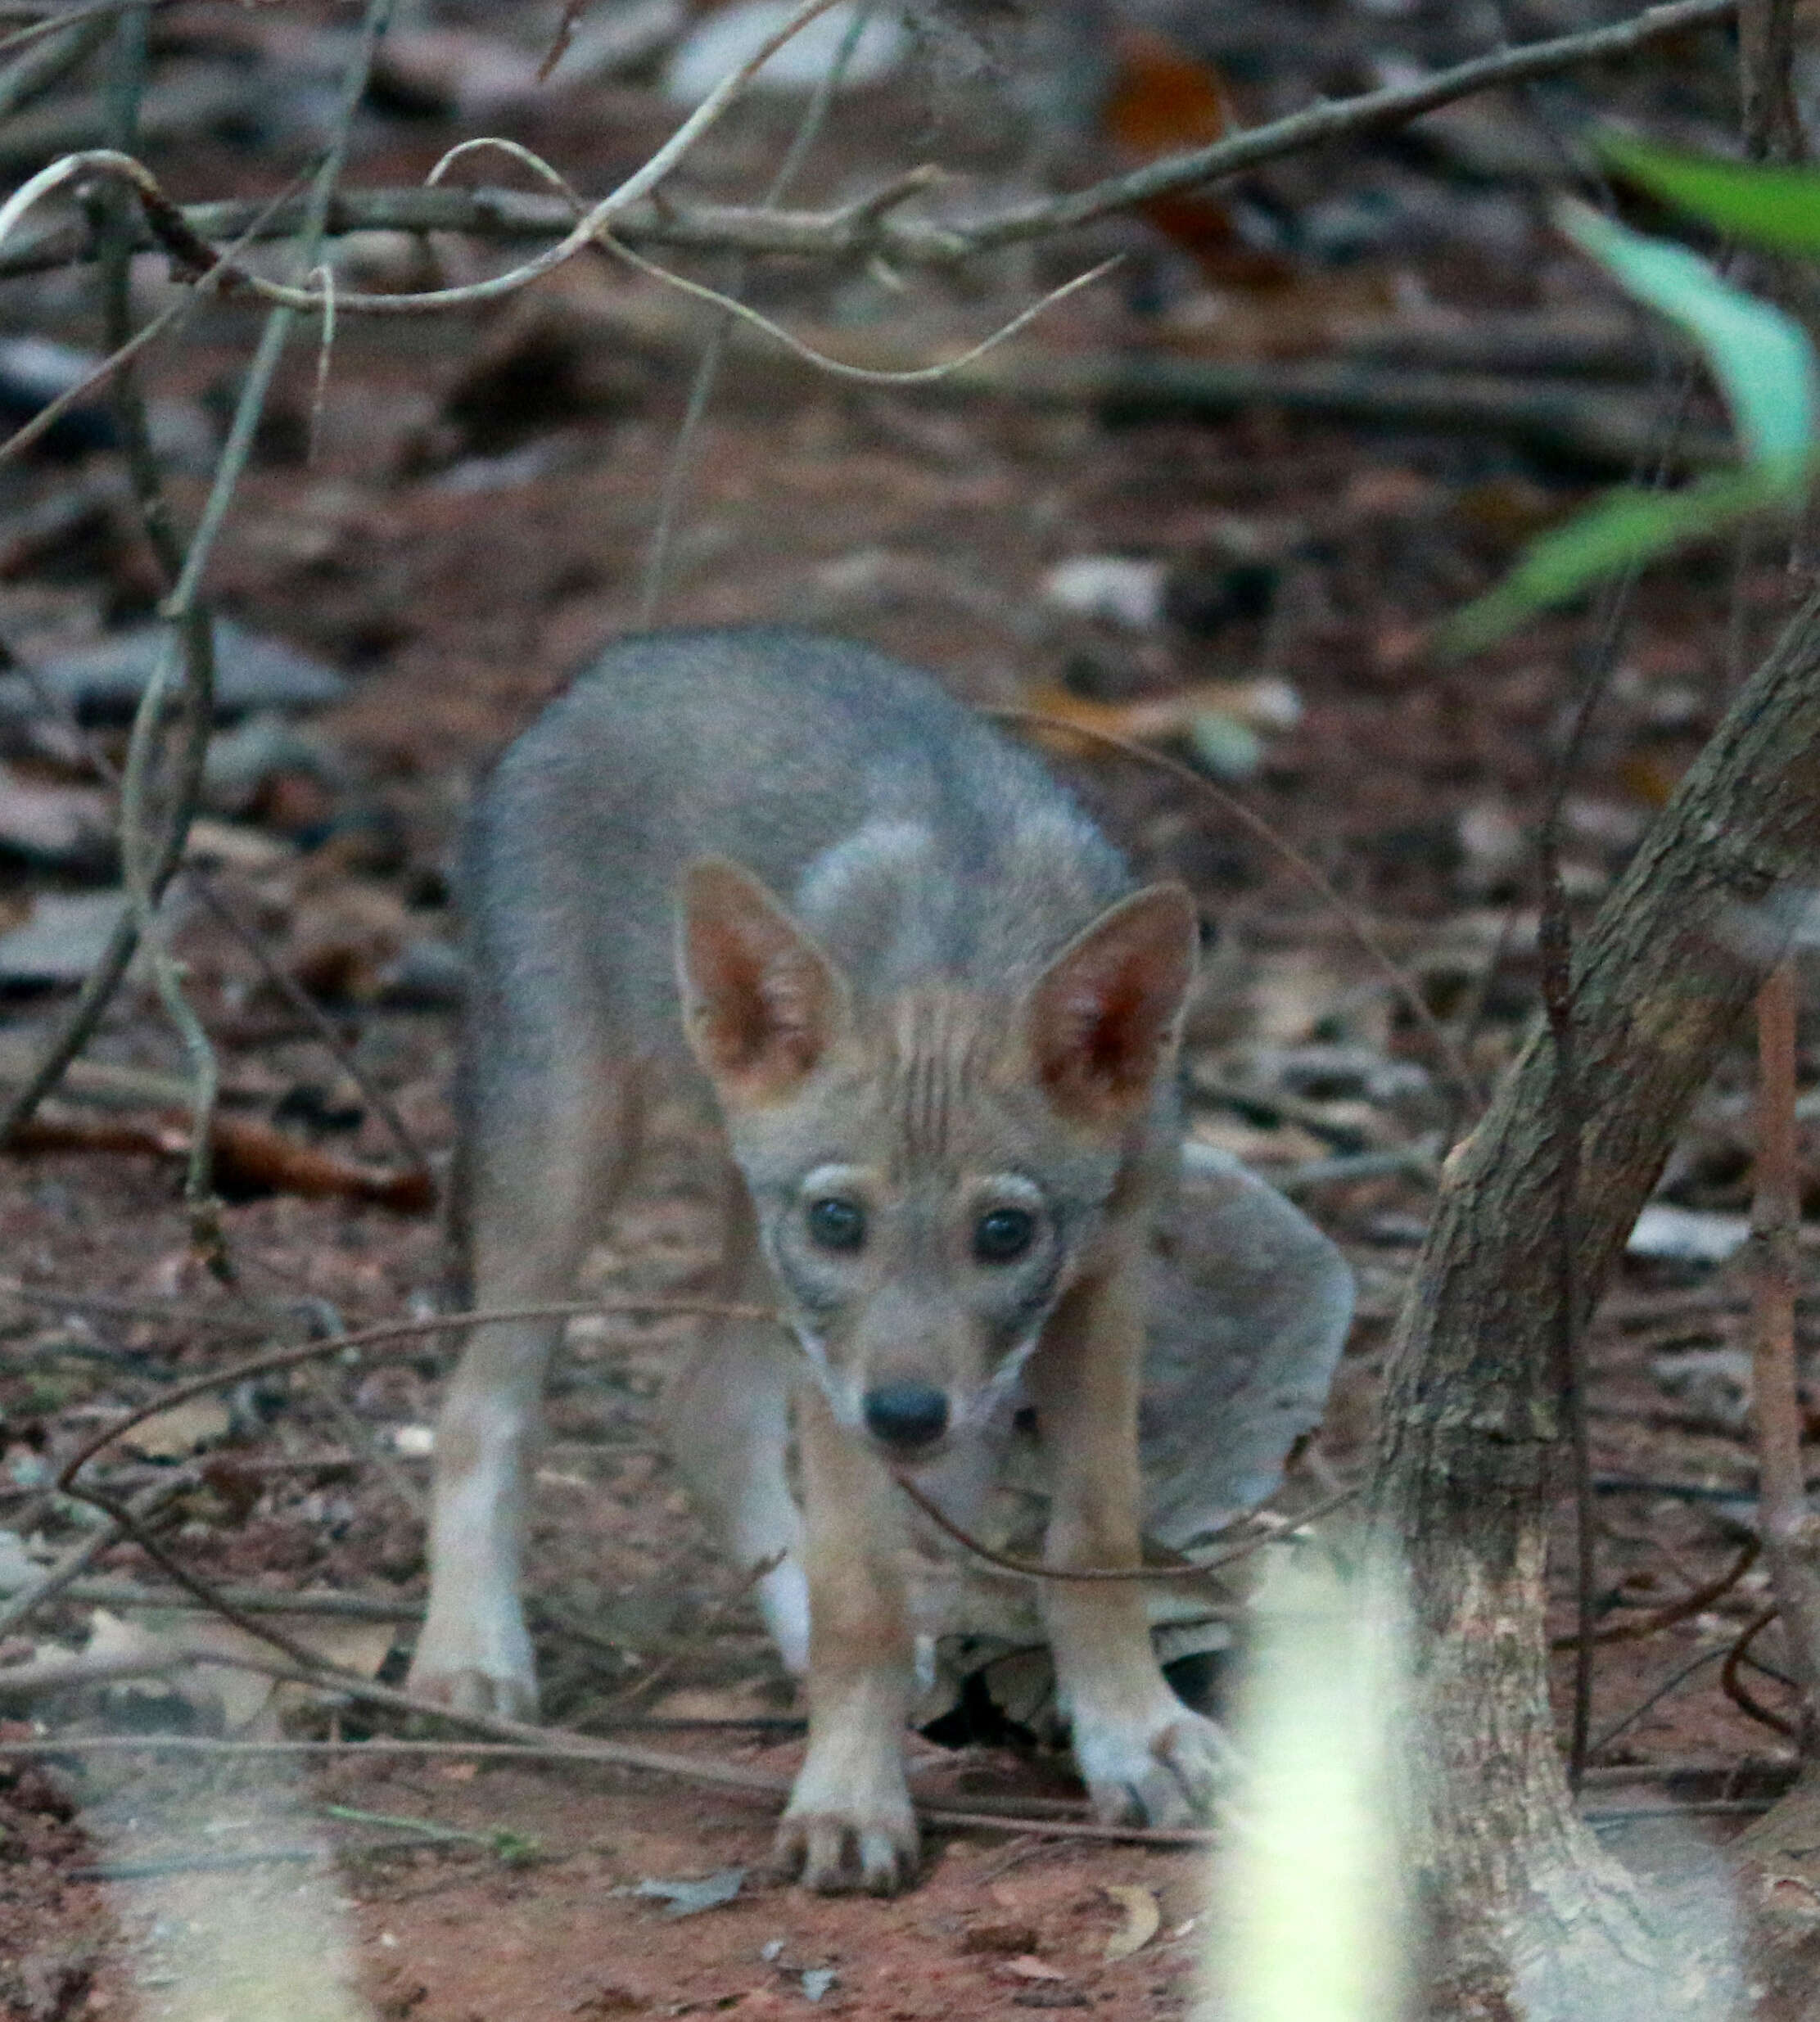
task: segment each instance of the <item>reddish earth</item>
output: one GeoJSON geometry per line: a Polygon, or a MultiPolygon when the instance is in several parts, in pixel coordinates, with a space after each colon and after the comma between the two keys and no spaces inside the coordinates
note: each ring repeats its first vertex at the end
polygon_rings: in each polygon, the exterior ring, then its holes
{"type": "MultiPolygon", "coordinates": [[[[1299,721],[1268,732],[1255,770],[1226,788],[1365,910],[1488,1080],[1511,1054],[1534,1003],[1528,849],[1595,628],[1558,617],[1467,665],[1434,665],[1418,652],[1423,627],[1492,580],[1603,474],[1545,464],[1490,440],[1300,424],[1262,409],[1222,423],[1148,423],[829,386],[794,368],[741,369],[712,409],[662,615],[672,621],[806,621],[901,651],[987,704],[1179,697],[1195,683],[1265,675],[1294,685],[1299,721]],[[1059,613],[1043,602],[1045,572],[1082,555],[1141,554],[1164,563],[1191,621],[1136,631],[1059,613]]],[[[576,1764],[332,1762],[273,1781],[260,1811],[242,1781],[197,1797],[204,1824],[165,1837],[159,1857],[293,1848],[325,1832],[341,1851],[334,1867],[251,1862],[159,1880],[101,1884],[81,1871],[118,1857],[129,1820],[191,1785],[110,1756],[46,1764],[0,1747],[0,2014],[200,2015],[166,1956],[192,1912],[257,1928],[303,1874],[346,1907],[359,1979],[376,2012],[422,2022],[738,2011],[793,2015],[811,2005],[871,2018],[1082,2007],[1120,2022],[1180,2014],[1190,1998],[1201,1855],[981,1829],[932,1833],[922,1885],[893,1903],[817,1900],[765,1880],[765,1805],[576,1764]],[[466,1839],[362,1853],[396,1829],[323,1821],[326,1803],[535,1844],[517,1866],[466,1839]],[[673,1920],[623,1889],[747,1869],[738,1895],[673,1920]],[[1126,1921],[1114,1889],[1149,1890],[1158,1933],[1132,1956],[1105,1957],[1126,1921]]],[[[302,723],[319,762],[280,765],[211,846],[269,947],[327,1003],[366,1070],[439,1158],[446,1149],[452,1015],[388,1001],[381,986],[402,950],[449,932],[448,839],[474,771],[593,643],[635,621],[641,562],[688,384],[689,348],[620,349],[602,318],[648,284],[576,274],[525,307],[472,323],[343,327],[313,467],[300,462],[315,361],[300,346],[280,381],[278,422],[243,484],[212,580],[224,610],[349,672],[347,699],[302,723]]],[[[0,1526],[61,1549],[79,1535],[43,1474],[169,1379],[226,1366],[255,1344],[222,1339],[192,1317],[326,1299],[350,1329],[410,1311],[438,1271],[429,1220],[288,1196],[231,1202],[223,1212],[233,1288],[212,1284],[192,1257],[168,1162],[58,1153],[0,1173],[0,1256],[16,1286],[71,1294],[68,1306],[0,1296],[0,1526]]],[[[688,1321],[592,1321],[574,1329],[538,1487],[531,1585],[553,1610],[540,1638],[547,1713],[558,1725],[606,1727],[630,1716],[774,1722],[791,1710],[774,1663],[655,1438],[652,1398],[688,1321]]],[[[183,1562],[215,1580],[278,1589],[422,1593],[421,1464],[387,1443],[430,1420],[445,1359],[435,1345],[238,1395],[207,1485],[183,1497],[169,1535],[183,1562]]],[[[1104,755],[1065,761],[1091,803],[1146,870],[1185,876],[1218,928],[1191,1065],[1229,1083],[1256,1042],[1362,1049],[1379,1063],[1435,1068],[1348,926],[1214,796],[1104,755]]],[[[1735,1558],[1737,1544],[1714,1490],[1749,1488],[1751,1455],[1735,1423],[1660,1383],[1652,1356],[1737,1344],[1744,1320],[1732,1279],[1701,1266],[1627,1266],[1592,1343],[1601,1609],[1672,1603],[1735,1558]]],[[[1789,603],[1784,558],[1768,542],[1644,584],[1573,792],[1569,886],[1583,912],[1605,886],[1789,603]]],[[[371,1104],[298,1025],[243,951],[193,911],[181,948],[233,1101],[305,1140],[377,1162],[395,1149],[371,1104]]],[[[1597,1759],[1744,1766],[1787,1744],[1720,1690],[1718,1654],[1762,1605],[1753,1570],[1695,1619],[1601,1649],[1596,1737],[1695,1657],[1713,1660],[1626,1727],[1597,1759]]],[[[1361,1312],[1320,1450],[1331,1469],[1361,1467],[1376,1379],[1429,1196],[1407,1177],[1320,1185],[1306,1205],[1348,1250],[1362,1281],[1361,1312]]],[[[1363,287],[1472,314],[1583,304],[1592,284],[1544,233],[1531,192],[1502,195],[1520,237],[1463,232],[1365,260],[1363,287]]],[[[1431,1080],[1406,1114],[1400,1098],[1322,1088],[1278,1105],[1197,1099],[1195,1127],[1279,1173],[1336,1150],[1441,1134],[1452,1121],[1431,1080]]],[[[34,654],[143,607],[149,565],[118,531],[0,584],[0,635],[34,654]]],[[[696,1146],[671,1146],[594,1261],[590,1288],[687,1289],[711,1238],[696,1146]]],[[[1681,1204],[1736,1212],[1747,1172],[1741,1054],[1695,1120],[1669,1176],[1681,1204]]],[[[526,131],[603,187],[663,126],[647,95],[616,97],[617,125],[574,120],[526,131]]],[[[161,394],[218,396],[243,363],[252,326],[238,308],[203,319],[153,372],[161,394]]],[[[1055,1797],[1062,1772],[996,1749],[927,1752],[943,1788],[1055,1797]]],[[[902,139],[901,160],[930,145],[915,105],[838,120],[828,145],[842,175],[902,139]]],[[[96,1049],[113,1062],[174,1072],[181,1058],[151,1000],[131,991],[96,1049]]],[[[654,1733],[653,1742],[787,1775],[797,1743],[762,1726],[654,1733]]],[[[420,176],[459,128],[393,120],[377,127],[359,179],[420,176]]],[[[966,300],[933,284],[899,314],[930,349],[1001,313],[1007,287],[966,300]]],[[[1055,314],[1049,341],[1105,347],[1152,340],[1109,291],[1055,314]]],[[[225,144],[199,146],[178,175],[185,195],[267,187],[279,171],[225,144]]],[[[75,1646],[87,1633],[87,1604],[65,1601],[0,1642],[0,1666],[50,1641],[75,1646]]],[[[10,472],[0,515],[22,513],[75,481],[67,465],[10,472]]],[[[1330,275],[1237,305],[1280,324],[1313,317],[1330,275]]],[[[832,284],[777,283],[781,313],[838,321],[832,284]]],[[[36,1043],[61,1000],[6,1000],[7,1042],[36,1043]]],[[[749,187],[761,115],[711,164],[728,187],[749,187]]],[[[42,1709],[59,1732],[91,1732],[125,1717],[119,1703],[42,1709]]],[[[79,336],[65,297],[20,296],[20,316],[79,336]]],[[[148,1581],[157,1571],[136,1546],[116,1546],[94,1577],[148,1581]]],[[[20,909],[47,881],[9,858],[0,904],[20,909]]],[[[1413,185],[1401,156],[1373,158],[1389,187],[1413,185]]],[[[179,477],[174,494],[192,513],[205,481],[179,477]]],[[[151,1461],[120,1461],[124,1487],[151,1479],[151,1461]]],[[[1774,1712],[1782,1688],[1758,1675],[1750,1688],[1774,1712]]],[[[291,1717],[300,1733],[327,1733],[320,1710],[291,1717]]],[[[1310,178],[1285,171],[1289,196],[1312,201],[1310,178]]]]}

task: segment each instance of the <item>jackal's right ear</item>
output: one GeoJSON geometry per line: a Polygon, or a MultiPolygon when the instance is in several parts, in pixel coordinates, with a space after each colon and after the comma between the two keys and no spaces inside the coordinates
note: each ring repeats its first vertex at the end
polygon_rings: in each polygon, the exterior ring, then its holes
{"type": "Polygon", "coordinates": [[[759,880],[729,860],[706,858],[689,867],[681,885],[677,960],[686,1031],[695,1056],[725,1099],[743,1104],[761,1105],[788,1099],[821,1062],[844,1010],[846,989],[834,968],[759,880]]]}

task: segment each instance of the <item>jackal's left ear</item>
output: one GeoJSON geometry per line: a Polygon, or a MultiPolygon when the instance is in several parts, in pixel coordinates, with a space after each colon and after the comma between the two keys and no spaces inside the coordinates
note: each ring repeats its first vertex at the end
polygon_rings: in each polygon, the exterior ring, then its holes
{"type": "Polygon", "coordinates": [[[1176,1040],[1195,968],[1198,937],[1195,906],[1184,887],[1169,883],[1148,887],[1113,906],[1056,957],[1027,994],[1023,1015],[1026,1040],[1040,1080],[1055,1107],[1071,1120],[1095,1128],[1119,1128],[1149,1103],[1158,1066],[1176,1040]]]}
{"type": "Polygon", "coordinates": [[[704,859],[689,867],[681,885],[677,955],[678,973],[688,1038],[698,1059],[725,1100],[760,1105],[788,1099],[821,1062],[845,1009],[846,987],[831,963],[756,878],[725,859],[704,859]]]}

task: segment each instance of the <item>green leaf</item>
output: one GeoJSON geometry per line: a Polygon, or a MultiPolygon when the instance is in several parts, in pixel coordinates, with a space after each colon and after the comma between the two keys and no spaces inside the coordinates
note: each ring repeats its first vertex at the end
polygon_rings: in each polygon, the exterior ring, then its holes
{"type": "Polygon", "coordinates": [[[1742,471],[1718,473],[1672,494],[1619,491],[1531,545],[1506,581],[1447,621],[1436,639],[1442,650],[1458,652],[1484,645],[1534,611],[1560,603],[1603,577],[1655,557],[1688,539],[1709,535],[1751,512],[1800,502],[1820,460],[1820,377],[1810,340],[1792,318],[1724,282],[1709,263],[1685,246],[1637,233],[1571,200],[1556,210],[1562,228],[1631,293],[1679,325],[1698,343],[1727,400],[1745,459],[1742,471]]]}
{"type": "Polygon", "coordinates": [[[1595,136],[1594,145],[1601,159],[1631,181],[1724,232],[1773,250],[1820,253],[1820,171],[1810,167],[1740,162],[1680,152],[1623,134],[1605,133],[1595,136]]]}
{"type": "Polygon", "coordinates": [[[1557,221],[1572,239],[1608,269],[1625,289],[1678,324],[1698,343],[1726,395],[1748,462],[1792,489],[1804,482],[1820,410],[1820,392],[1811,342],[1795,319],[1722,280],[1709,262],[1684,246],[1635,232],[1571,199],[1557,207],[1557,221]]]}
{"type": "Polygon", "coordinates": [[[1535,611],[1558,604],[1622,568],[1650,560],[1691,539],[1709,535],[1765,508],[1793,505],[1799,496],[1781,479],[1755,468],[1711,476],[1679,491],[1661,494],[1628,488],[1610,494],[1601,503],[1529,545],[1512,575],[1491,591],[1455,614],[1438,630],[1434,643],[1440,652],[1456,654],[1475,651],[1502,636],[1535,611]]]}

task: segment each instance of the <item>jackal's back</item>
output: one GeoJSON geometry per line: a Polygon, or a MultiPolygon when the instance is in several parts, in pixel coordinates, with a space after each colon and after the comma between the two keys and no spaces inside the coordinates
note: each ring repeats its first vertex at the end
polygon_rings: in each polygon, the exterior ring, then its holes
{"type": "Polygon", "coordinates": [[[629,639],[612,647],[508,750],[476,801],[463,862],[472,953],[480,991],[510,999],[522,1022],[540,999],[553,1020],[578,991],[640,1049],[669,1050],[680,1040],[672,955],[675,880],[686,863],[704,855],[727,856],[758,874],[796,913],[865,995],[937,978],[992,990],[1016,987],[1133,882],[1122,859],[1037,761],[949,697],[932,677],[864,646],[784,629],[673,632],[629,639]]]}

